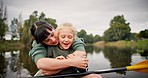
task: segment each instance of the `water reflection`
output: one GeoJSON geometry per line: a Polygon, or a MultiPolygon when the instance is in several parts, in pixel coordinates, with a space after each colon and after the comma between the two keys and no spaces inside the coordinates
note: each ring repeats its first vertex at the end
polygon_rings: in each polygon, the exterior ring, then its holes
{"type": "MultiPolygon", "coordinates": [[[[25,68],[24,62],[21,61],[24,56],[24,53],[23,55],[19,53],[21,53],[18,49],[18,51],[2,52],[2,51],[1,49],[0,56],[1,60],[0,61],[1,62],[0,65],[1,63],[0,68],[1,72],[0,73],[0,78],[14,78],[27,77],[31,77],[30,73],[29,73],[28,69],[25,68]]],[[[28,58],[25,58],[26,61],[28,58]]]]}
{"type": "MultiPolygon", "coordinates": [[[[148,52],[144,50],[143,52],[138,52],[137,49],[128,47],[124,48],[110,47],[99,48],[99,47],[96,48],[91,46],[87,46],[86,48],[88,52],[87,53],[89,60],[91,60],[89,65],[90,70],[95,70],[103,68],[104,69],[113,68],[117,68],[129,66],[144,60],[147,60],[148,54],[147,56],[148,52]],[[102,56],[103,54],[103,58],[102,56]],[[135,57],[136,56],[138,57],[135,57]],[[136,58],[133,58],[134,57],[136,58]],[[146,58],[143,58],[144,57],[146,58]],[[92,61],[94,62],[91,62],[92,61]],[[94,63],[95,62],[97,63],[94,63]],[[100,66],[102,67],[99,67],[100,66]]],[[[136,78],[140,78],[139,77],[143,78],[147,78],[148,76],[148,74],[143,74],[143,76],[138,76],[133,73],[136,73],[134,72],[133,71],[131,75],[131,71],[130,72],[130,73],[126,71],[121,71],[123,72],[116,72],[116,75],[120,76],[118,75],[121,74],[120,77],[125,76],[123,77],[127,76],[127,78],[134,74],[135,75],[132,77],[136,78]],[[129,75],[126,74],[130,74],[130,76],[129,75]]],[[[104,75],[108,78],[114,78],[117,76],[113,76],[109,75],[110,76],[104,75]]],[[[137,74],[141,75],[141,73],[139,73],[137,74]]]]}
{"type": "MultiPolygon", "coordinates": [[[[148,59],[148,52],[146,51],[139,52],[135,50],[137,49],[131,48],[125,48],[107,47],[102,48],[90,46],[86,46],[87,56],[89,60],[89,70],[96,70],[112,68],[124,67],[127,66],[132,65],[146,59],[148,59]]],[[[15,78],[26,77],[33,76],[38,70],[35,65],[30,59],[28,55],[29,49],[27,48],[23,48],[23,49],[15,51],[8,51],[6,52],[2,50],[0,50],[0,78],[15,78]]],[[[135,78],[139,78],[139,76],[138,76],[134,76],[138,74],[141,75],[141,73],[133,72],[128,72],[124,71],[122,72],[103,74],[103,78],[122,78],[120,77],[128,78],[132,76],[135,78]]],[[[140,76],[142,78],[148,78],[148,75],[142,73],[143,76],[146,76],[144,77],[140,76]]]]}
{"type": "Polygon", "coordinates": [[[87,47],[85,48],[88,55],[89,52],[89,54],[93,54],[93,50],[94,51],[97,53],[101,52],[102,49],[98,47],[89,46],[85,46],[87,47]]]}
{"type": "Polygon", "coordinates": [[[140,52],[140,55],[144,57],[144,58],[148,60],[148,51],[146,50],[143,51],[145,52],[140,52]]]}
{"type": "Polygon", "coordinates": [[[123,49],[121,47],[121,49],[114,47],[106,47],[103,49],[104,57],[106,58],[110,61],[112,69],[113,68],[122,67],[129,66],[131,62],[131,54],[132,56],[131,51],[129,48],[123,49]]]}
{"type": "MultiPolygon", "coordinates": [[[[131,51],[131,49],[129,48],[125,48],[127,49],[123,48],[110,47],[106,47],[103,49],[104,57],[107,58],[110,62],[111,69],[112,68],[117,68],[121,67],[130,66],[131,60],[131,54],[132,56],[131,51]]],[[[123,72],[117,72],[120,73],[125,74],[124,70],[123,72]]]]}
{"type": "Polygon", "coordinates": [[[20,62],[24,63],[23,64],[23,67],[29,70],[31,75],[34,75],[38,70],[34,62],[33,63],[28,54],[29,50],[28,48],[24,48],[20,50],[20,62]]]}
{"type": "Polygon", "coordinates": [[[4,52],[0,52],[0,60],[1,58],[0,63],[0,78],[4,78],[5,77],[6,69],[6,64],[4,54],[4,52]]]}

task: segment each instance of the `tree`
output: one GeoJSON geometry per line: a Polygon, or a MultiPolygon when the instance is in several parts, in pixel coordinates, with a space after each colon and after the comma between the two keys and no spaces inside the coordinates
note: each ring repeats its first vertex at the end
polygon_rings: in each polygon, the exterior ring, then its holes
{"type": "Polygon", "coordinates": [[[40,20],[44,20],[48,22],[50,24],[56,28],[57,27],[56,20],[51,18],[46,18],[44,13],[42,12],[38,17],[38,11],[34,11],[29,17],[29,19],[25,20],[23,27],[22,35],[21,38],[21,42],[27,44],[29,43],[32,37],[31,38],[30,30],[29,30],[31,26],[35,21],[40,20]],[[29,31],[29,32],[28,33],[28,31],[29,31]]]}
{"type": "Polygon", "coordinates": [[[15,17],[11,22],[10,29],[12,30],[10,31],[12,36],[11,35],[11,40],[15,39],[13,38],[18,38],[18,34],[17,36],[18,32],[17,25],[17,19],[15,17]]]}
{"type": "Polygon", "coordinates": [[[97,35],[95,35],[93,39],[93,42],[101,41],[102,40],[101,36],[97,35]]]}
{"type": "Polygon", "coordinates": [[[124,40],[131,38],[130,37],[130,32],[131,30],[129,26],[130,23],[126,23],[126,19],[125,21],[123,14],[122,16],[118,15],[114,17],[110,22],[110,28],[104,32],[104,36],[105,40],[113,41],[124,40]],[[110,39],[107,39],[108,38],[110,39]]]}
{"type": "Polygon", "coordinates": [[[138,34],[136,33],[131,33],[130,39],[133,40],[137,41],[138,39],[138,34]]]}
{"type": "Polygon", "coordinates": [[[148,29],[146,29],[145,32],[145,38],[148,38],[148,29]]]}
{"type": "Polygon", "coordinates": [[[85,43],[93,43],[99,41],[103,40],[102,39],[99,35],[92,36],[94,35],[90,34],[88,35],[86,31],[83,29],[81,31],[77,33],[77,36],[84,39],[85,43]]]}
{"type": "Polygon", "coordinates": [[[93,43],[93,35],[92,34],[88,34],[90,35],[87,35],[84,37],[84,41],[87,43],[93,43]]]}
{"type": "Polygon", "coordinates": [[[110,28],[104,32],[103,39],[105,41],[113,41],[114,38],[112,37],[114,36],[113,32],[110,28]]]}
{"type": "MultiPolygon", "coordinates": [[[[81,38],[83,38],[85,43],[93,43],[94,42],[94,38],[92,34],[87,35],[87,33],[83,28],[81,31],[77,33],[77,36],[81,38]]],[[[95,40],[97,38],[96,36],[95,40]]]]}
{"type": "Polygon", "coordinates": [[[84,38],[86,35],[87,34],[85,30],[82,29],[81,31],[77,33],[77,36],[81,38],[84,38]]]}
{"type": "Polygon", "coordinates": [[[7,20],[7,8],[5,7],[4,9],[3,5],[4,7],[3,2],[4,1],[1,1],[0,10],[0,40],[3,39],[4,39],[4,37],[6,33],[6,32],[8,29],[8,25],[6,24],[7,20]]]}
{"type": "Polygon", "coordinates": [[[22,35],[23,29],[23,22],[21,13],[20,12],[18,19],[14,17],[14,18],[11,22],[10,28],[11,30],[10,29],[11,35],[11,40],[14,40],[12,39],[17,38],[17,40],[21,40],[20,39],[22,35]]]}
{"type": "Polygon", "coordinates": [[[45,16],[46,15],[42,12],[39,17],[40,20],[44,20],[45,16]]]}
{"type": "Polygon", "coordinates": [[[140,31],[139,36],[141,38],[148,38],[148,29],[147,29],[140,31]]]}
{"type": "Polygon", "coordinates": [[[18,18],[17,27],[19,35],[19,38],[21,38],[23,30],[23,22],[21,13],[20,13],[18,18]]]}

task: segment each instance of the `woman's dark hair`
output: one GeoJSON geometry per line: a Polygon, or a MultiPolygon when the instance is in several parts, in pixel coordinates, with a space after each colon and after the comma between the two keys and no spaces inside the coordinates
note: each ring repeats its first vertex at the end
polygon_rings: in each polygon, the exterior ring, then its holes
{"type": "Polygon", "coordinates": [[[52,26],[45,21],[37,21],[31,26],[30,30],[32,35],[38,44],[39,43],[43,43],[43,42],[51,33],[46,30],[48,30],[52,31],[54,29],[53,26],[52,26]]]}

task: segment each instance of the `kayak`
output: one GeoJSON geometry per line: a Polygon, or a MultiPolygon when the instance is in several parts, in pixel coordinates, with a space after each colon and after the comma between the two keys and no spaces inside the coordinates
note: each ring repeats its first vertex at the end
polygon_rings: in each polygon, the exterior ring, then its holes
{"type": "Polygon", "coordinates": [[[44,76],[44,74],[42,74],[40,70],[33,76],[35,77],[40,76],[44,76]]]}

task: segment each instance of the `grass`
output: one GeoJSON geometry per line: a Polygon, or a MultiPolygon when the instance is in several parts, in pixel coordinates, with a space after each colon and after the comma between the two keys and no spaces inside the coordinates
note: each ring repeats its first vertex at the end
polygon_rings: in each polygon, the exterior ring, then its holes
{"type": "Polygon", "coordinates": [[[105,42],[103,41],[94,43],[93,45],[98,47],[103,46],[113,46],[121,48],[122,47],[134,47],[141,50],[145,49],[143,50],[148,50],[148,40],[144,40],[132,41],[127,41],[121,40],[123,41],[109,42],[105,42]]]}
{"type": "Polygon", "coordinates": [[[0,43],[0,50],[7,51],[12,50],[16,50],[20,49],[24,47],[24,44],[23,44],[18,41],[0,41],[1,45],[0,43]]]}
{"type": "Polygon", "coordinates": [[[148,40],[142,40],[140,41],[139,41],[135,43],[135,47],[137,47],[139,49],[144,49],[148,50],[148,40]]]}

